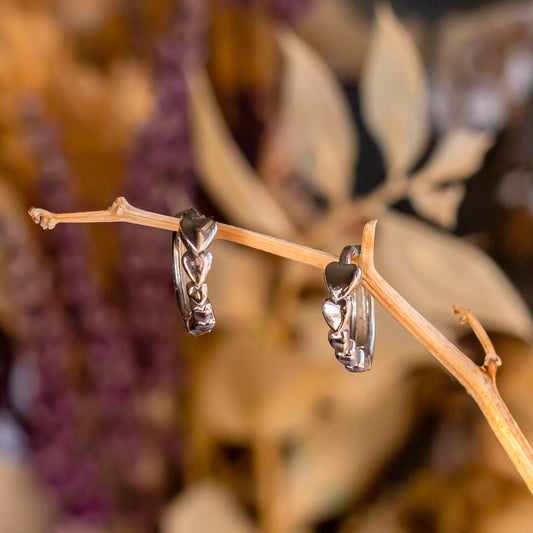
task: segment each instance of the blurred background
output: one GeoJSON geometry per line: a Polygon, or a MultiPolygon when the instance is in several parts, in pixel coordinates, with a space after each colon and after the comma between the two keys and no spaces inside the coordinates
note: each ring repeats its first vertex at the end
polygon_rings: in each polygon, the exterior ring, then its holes
{"type": "Polygon", "coordinates": [[[497,376],[501,392],[528,438],[533,440],[533,279],[533,6],[530,2],[398,1],[381,5],[367,0],[2,0],[0,10],[0,533],[200,533],[377,533],[529,533],[533,527],[531,497],[470,397],[385,311],[377,309],[377,341],[372,372],[350,375],[335,360],[320,311],[325,292],[320,271],[225,242],[212,243],[213,265],[207,282],[218,325],[208,337],[188,338],[180,321],[172,287],[169,232],[121,224],[63,225],[43,233],[25,213],[32,204],[56,212],[106,209],[118,195],[147,210],[170,214],[191,205],[216,219],[338,254],[347,243],[359,244],[363,222],[377,217],[376,265],[391,285],[479,364],[484,356],[472,334],[452,315],[452,304],[471,308],[489,332],[504,363],[497,376]]]}

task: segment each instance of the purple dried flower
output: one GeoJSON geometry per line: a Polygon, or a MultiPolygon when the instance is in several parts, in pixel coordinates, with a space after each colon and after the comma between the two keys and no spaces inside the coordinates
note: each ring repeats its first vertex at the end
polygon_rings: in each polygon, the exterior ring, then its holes
{"type": "Polygon", "coordinates": [[[37,395],[30,413],[25,413],[30,430],[29,440],[34,465],[48,485],[54,488],[54,492],[67,512],[76,512],[81,502],[86,502],[93,517],[105,514],[109,506],[108,496],[101,485],[83,483],[83,499],[80,496],[80,479],[88,480],[86,470],[91,458],[87,448],[76,437],[77,425],[82,418],[71,365],[72,335],[68,320],[55,296],[50,278],[50,271],[36,251],[24,228],[10,221],[0,225],[0,247],[11,252],[5,255],[5,269],[12,298],[24,319],[16,346],[17,360],[29,362],[39,375],[37,395]]]}
{"type": "MultiPolygon", "coordinates": [[[[38,395],[28,419],[33,462],[64,508],[68,524],[84,527],[105,522],[115,513],[135,515],[138,527],[153,527],[163,500],[163,491],[158,487],[138,493],[136,467],[147,449],[178,467],[181,461],[181,444],[177,436],[176,421],[170,420],[166,426],[142,419],[142,400],[153,390],[175,396],[183,380],[183,363],[177,351],[176,333],[179,322],[170,277],[170,239],[166,233],[137,227],[125,227],[123,232],[125,289],[128,310],[124,318],[102,295],[99,281],[92,266],[92,252],[86,228],[66,224],[47,234],[55,269],[42,268],[42,261],[16,232],[0,241],[10,252],[11,262],[7,265],[14,297],[25,316],[25,333],[18,349],[19,358],[33,360],[39,379],[38,395]],[[78,342],[84,349],[79,355],[73,348],[78,342]]],[[[161,212],[172,213],[190,204],[195,195],[188,124],[186,90],[184,69],[202,55],[201,38],[204,22],[198,2],[188,0],[179,3],[169,37],[159,46],[159,103],[153,118],[142,133],[131,161],[126,187],[128,199],[136,205],[161,212]]],[[[78,195],[70,167],[63,153],[60,137],[39,107],[28,103],[23,114],[40,169],[39,199],[49,210],[61,212],[80,210],[78,195]]]]}
{"type": "MultiPolygon", "coordinates": [[[[58,291],[70,311],[74,326],[79,333],[81,343],[86,351],[86,357],[80,361],[82,371],[86,371],[85,379],[81,380],[76,393],[85,392],[86,397],[77,399],[80,407],[92,407],[93,413],[85,417],[89,424],[90,441],[85,443],[79,442],[83,433],[73,434],[73,440],[91,451],[81,458],[80,475],[76,477],[68,476],[68,482],[54,483],[55,490],[64,500],[69,492],[76,494],[75,505],[70,511],[89,521],[93,519],[97,508],[99,517],[103,508],[100,495],[112,491],[112,487],[102,487],[102,454],[107,455],[105,462],[112,465],[113,475],[106,478],[115,479],[116,475],[124,477],[135,463],[136,453],[125,455],[122,450],[116,447],[112,450],[105,445],[109,427],[120,428],[124,427],[140,429],[134,411],[123,407],[132,404],[138,376],[135,358],[127,331],[117,313],[102,296],[98,281],[91,266],[92,258],[90,243],[86,228],[73,225],[65,225],[48,234],[51,249],[55,262],[58,291]],[[83,493],[75,490],[79,479],[83,480],[85,487],[83,493]],[[81,474],[90,463],[94,463],[90,470],[81,474]]],[[[41,170],[39,189],[42,203],[52,210],[60,212],[73,211],[79,209],[76,191],[70,169],[61,149],[58,135],[35,106],[25,109],[26,121],[41,170]]],[[[58,469],[55,474],[61,477],[61,463],[55,463],[58,469]]],[[[41,374],[49,373],[49,367],[42,366],[41,374]]],[[[59,379],[55,379],[55,387],[60,387],[59,379]]]]}
{"type": "MultiPolygon", "coordinates": [[[[158,48],[158,105],[152,118],[141,134],[131,161],[126,182],[126,195],[134,205],[154,211],[171,214],[189,205],[195,198],[195,187],[190,143],[185,67],[198,60],[203,23],[201,3],[187,0],[177,6],[169,36],[158,48]]],[[[164,386],[171,389],[179,386],[182,379],[183,365],[176,349],[176,333],[178,321],[171,279],[170,258],[170,238],[165,233],[143,228],[125,227],[123,232],[125,289],[130,314],[129,318],[133,338],[144,368],[144,387],[164,386]]]]}

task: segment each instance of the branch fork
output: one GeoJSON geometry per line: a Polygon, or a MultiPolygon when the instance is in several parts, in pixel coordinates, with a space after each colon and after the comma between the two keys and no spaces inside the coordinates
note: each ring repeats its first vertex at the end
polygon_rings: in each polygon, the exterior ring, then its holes
{"type": "MultiPolygon", "coordinates": [[[[357,261],[362,271],[362,283],[375,299],[458,380],[477,403],[490,426],[532,494],[533,490],[533,452],[528,442],[499,394],[496,385],[496,371],[501,362],[487,333],[470,310],[454,307],[454,313],[462,316],[461,323],[470,325],[482,345],[486,355],[483,366],[478,366],[407,302],[376,270],[374,262],[374,246],[377,220],[371,220],[365,224],[362,237],[361,252],[357,261]]],[[[59,223],[74,223],[125,222],[173,231],[179,229],[179,220],[174,217],[148,212],[132,206],[121,196],[107,210],[101,211],[56,214],[39,208],[32,208],[29,212],[33,220],[45,229],[52,229],[59,223]]],[[[331,254],[218,222],[217,238],[237,243],[322,269],[337,258],[331,254]]]]}
{"type": "Polygon", "coordinates": [[[460,322],[461,326],[466,324],[470,325],[474,333],[480,342],[485,352],[485,357],[483,365],[479,367],[489,375],[494,384],[496,383],[496,374],[498,367],[502,365],[502,361],[500,357],[496,352],[494,346],[487,333],[477,318],[472,313],[471,309],[464,309],[454,306],[453,308],[454,314],[461,315],[460,322]]]}

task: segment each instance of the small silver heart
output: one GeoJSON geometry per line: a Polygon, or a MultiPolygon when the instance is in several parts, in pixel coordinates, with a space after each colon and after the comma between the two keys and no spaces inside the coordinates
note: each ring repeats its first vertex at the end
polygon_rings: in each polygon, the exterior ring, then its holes
{"type": "Polygon", "coordinates": [[[346,329],[347,328],[343,328],[338,331],[330,331],[328,334],[328,340],[333,349],[337,352],[341,353],[345,353],[347,345],[349,340],[348,333],[346,329]]]}
{"type": "Polygon", "coordinates": [[[196,336],[202,335],[209,332],[214,328],[216,320],[212,311],[211,311],[206,315],[202,313],[195,312],[188,318],[186,326],[189,333],[196,336]]]}
{"type": "Polygon", "coordinates": [[[196,255],[190,251],[188,251],[183,255],[182,262],[183,266],[189,277],[194,283],[198,285],[204,282],[212,264],[212,255],[210,252],[206,252],[201,255],[196,255]]]}
{"type": "Polygon", "coordinates": [[[217,232],[217,224],[213,218],[198,217],[187,215],[182,218],[180,222],[180,235],[196,253],[200,253],[206,250],[209,245],[214,238],[217,232]]]}
{"type": "Polygon", "coordinates": [[[191,285],[187,287],[188,294],[193,302],[198,306],[203,306],[207,301],[207,297],[208,289],[206,283],[203,283],[198,286],[191,285]]]}
{"type": "Polygon", "coordinates": [[[356,345],[353,339],[348,339],[346,343],[341,350],[336,350],[335,354],[338,360],[344,364],[348,364],[353,365],[356,359],[357,350],[356,345]]]}
{"type": "Polygon", "coordinates": [[[361,279],[361,270],[356,264],[342,264],[338,262],[332,262],[326,266],[324,277],[326,286],[332,295],[334,300],[338,300],[346,297],[354,290],[361,279]]]}
{"type": "Polygon", "coordinates": [[[324,318],[326,322],[332,330],[338,330],[345,320],[346,316],[346,302],[341,300],[340,302],[336,302],[331,298],[326,298],[323,302],[322,307],[322,311],[324,318]]]}
{"type": "Polygon", "coordinates": [[[197,324],[201,325],[205,325],[214,324],[215,319],[214,318],[214,314],[211,307],[208,303],[205,309],[197,310],[193,311],[193,316],[197,324]]]}

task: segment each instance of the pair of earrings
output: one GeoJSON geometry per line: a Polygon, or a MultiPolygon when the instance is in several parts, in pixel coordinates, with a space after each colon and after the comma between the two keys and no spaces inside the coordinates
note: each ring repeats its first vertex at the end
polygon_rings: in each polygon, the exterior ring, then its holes
{"type": "MultiPolygon", "coordinates": [[[[338,360],[351,372],[362,372],[370,369],[374,350],[375,324],[373,297],[361,286],[361,269],[351,261],[360,254],[360,246],[347,245],[342,251],[338,261],[327,265],[324,275],[325,283],[330,295],[322,303],[322,313],[330,329],[328,338],[338,360]]],[[[172,235],[173,268],[174,286],[181,317],[187,332],[197,336],[211,331],[215,324],[215,318],[211,304],[207,296],[206,278],[212,263],[212,255],[207,249],[217,232],[217,225],[214,219],[202,217],[193,207],[174,215],[180,219],[180,228],[172,235]]]]}

